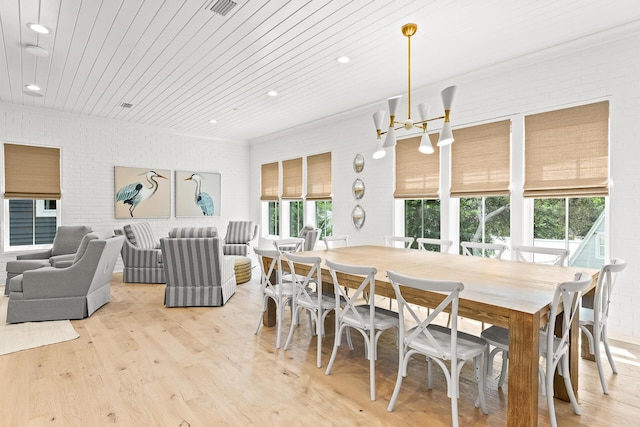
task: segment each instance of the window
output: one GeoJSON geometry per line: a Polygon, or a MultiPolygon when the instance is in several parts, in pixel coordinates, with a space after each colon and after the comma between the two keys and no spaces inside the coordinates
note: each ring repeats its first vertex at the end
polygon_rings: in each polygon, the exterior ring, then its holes
{"type": "MultiPolygon", "coordinates": [[[[510,237],[510,198],[507,196],[494,196],[492,197],[466,197],[460,198],[460,241],[467,241],[487,243],[504,243],[508,241],[510,237]]],[[[503,254],[503,258],[508,258],[507,254],[503,254]]]]}
{"type": "Polygon", "coordinates": [[[27,247],[34,247],[38,245],[47,245],[52,243],[57,229],[57,220],[56,201],[13,199],[8,201],[9,207],[9,248],[24,249],[27,247]],[[37,205],[44,205],[48,204],[54,209],[48,209],[45,215],[38,215],[37,205]]]}
{"type": "Polygon", "coordinates": [[[315,203],[316,225],[321,231],[320,239],[324,238],[324,237],[333,235],[332,228],[332,200],[326,200],[322,201],[318,199],[315,203]]]}
{"type": "Polygon", "coordinates": [[[303,228],[304,224],[303,206],[304,204],[302,200],[297,201],[289,201],[289,237],[298,237],[299,231],[303,228]]]}
{"type": "Polygon", "coordinates": [[[5,234],[4,245],[5,250],[22,250],[47,247],[53,242],[58,224],[58,218],[59,200],[61,196],[60,183],[60,149],[56,148],[29,146],[13,144],[4,144],[5,202],[5,229],[9,231],[5,234]]]}
{"type": "Polygon", "coordinates": [[[533,233],[534,245],[542,246],[568,248],[570,252],[569,265],[591,268],[599,268],[603,265],[604,255],[604,221],[605,201],[604,197],[583,197],[579,198],[564,198],[534,199],[533,207],[534,227],[533,233]],[[602,258],[596,257],[597,253],[602,253],[602,258]]]}
{"type": "Polygon", "coordinates": [[[268,209],[268,235],[279,236],[280,232],[280,201],[271,201],[267,203],[268,209]]]}
{"type": "MultiPolygon", "coordinates": [[[[404,200],[404,232],[405,236],[416,238],[440,238],[440,200],[414,199],[414,200],[404,200]]],[[[412,248],[417,248],[417,243],[414,241],[412,248]]]]}

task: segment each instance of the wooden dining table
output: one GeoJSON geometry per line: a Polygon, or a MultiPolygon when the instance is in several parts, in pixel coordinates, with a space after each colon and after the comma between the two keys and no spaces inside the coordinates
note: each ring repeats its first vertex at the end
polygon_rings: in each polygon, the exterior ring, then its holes
{"type": "MultiPolygon", "coordinates": [[[[377,295],[394,298],[394,293],[386,274],[387,270],[427,279],[449,280],[463,283],[464,287],[459,300],[459,315],[471,319],[508,328],[510,332],[508,379],[508,408],[507,425],[512,426],[536,426],[538,422],[538,397],[539,331],[546,323],[555,288],[558,283],[573,280],[575,274],[583,270],[594,277],[593,289],[599,270],[484,258],[370,245],[365,245],[302,252],[298,255],[320,256],[323,260],[322,282],[331,283],[331,278],[325,263],[327,259],[345,264],[374,266],[377,270],[375,291],[377,295]]],[[[445,296],[439,293],[416,290],[404,296],[409,302],[427,307],[436,307],[445,296]]],[[[578,342],[578,327],[573,327],[570,350],[570,364],[572,384],[577,395],[579,346],[574,344],[578,342]]],[[[556,382],[556,397],[565,400],[569,399],[560,376],[556,382]]],[[[361,282],[361,278],[345,276],[341,284],[355,287],[361,282]]]]}

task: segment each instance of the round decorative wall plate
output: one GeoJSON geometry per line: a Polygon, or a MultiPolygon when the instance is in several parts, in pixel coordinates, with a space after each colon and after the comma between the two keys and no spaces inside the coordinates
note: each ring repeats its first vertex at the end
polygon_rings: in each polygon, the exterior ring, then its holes
{"type": "Polygon", "coordinates": [[[364,169],[365,161],[363,154],[357,153],[353,161],[353,166],[355,173],[359,173],[364,169]]]}
{"type": "Polygon", "coordinates": [[[365,191],[365,187],[364,183],[361,179],[357,178],[353,183],[352,187],[352,191],[354,198],[358,200],[363,198],[365,191]]]}
{"type": "Polygon", "coordinates": [[[360,229],[364,224],[366,216],[365,213],[364,209],[360,205],[356,205],[353,210],[352,213],[352,220],[355,228],[360,229]]]}

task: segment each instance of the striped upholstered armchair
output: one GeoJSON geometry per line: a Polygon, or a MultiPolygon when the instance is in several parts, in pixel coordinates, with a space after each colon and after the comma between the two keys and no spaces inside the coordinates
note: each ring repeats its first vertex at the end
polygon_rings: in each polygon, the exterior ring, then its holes
{"type": "Polygon", "coordinates": [[[225,255],[235,255],[248,256],[251,249],[251,242],[257,237],[259,226],[251,221],[230,221],[228,225],[226,235],[224,241],[223,250],[225,255]]]}
{"type": "Polygon", "coordinates": [[[236,291],[236,282],[233,257],[223,255],[222,240],[218,237],[215,227],[205,228],[180,228],[172,229],[168,238],[162,238],[160,242],[164,258],[164,264],[166,275],[166,283],[164,303],[166,307],[196,306],[220,306],[225,304],[236,291]]]}
{"type": "Polygon", "coordinates": [[[124,265],[123,276],[123,281],[127,283],[165,283],[165,278],[162,254],[159,243],[155,238],[152,230],[150,224],[146,223],[136,223],[125,225],[122,230],[114,230],[115,234],[121,235],[125,235],[125,241],[122,247],[121,252],[124,265]]]}

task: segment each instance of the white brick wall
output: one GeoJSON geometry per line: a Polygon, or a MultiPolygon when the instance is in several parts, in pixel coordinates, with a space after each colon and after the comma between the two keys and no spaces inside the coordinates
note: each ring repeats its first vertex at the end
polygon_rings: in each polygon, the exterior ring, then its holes
{"type": "MultiPolygon", "coordinates": [[[[449,84],[458,84],[458,91],[452,114],[453,127],[504,117],[557,109],[606,99],[610,100],[611,125],[610,138],[612,187],[610,201],[611,224],[610,237],[611,256],[624,258],[630,266],[617,280],[609,335],[640,343],[640,284],[635,278],[640,270],[640,219],[640,169],[637,165],[640,154],[640,36],[634,28],[627,33],[618,32],[614,41],[586,40],[540,53],[481,71],[453,78],[449,81],[412,91],[413,100],[426,99],[437,110],[441,108],[437,93],[449,84]]],[[[382,160],[372,161],[371,155],[375,147],[375,136],[371,114],[378,109],[386,109],[385,101],[321,121],[253,141],[250,149],[251,191],[251,217],[260,219],[260,164],[290,158],[327,151],[333,151],[333,178],[334,234],[348,234],[354,244],[381,243],[384,235],[393,234],[393,157],[388,155],[382,160]],[[367,214],[365,227],[358,231],[351,225],[350,212],[356,203],[351,194],[351,184],[357,176],[350,165],[357,152],[365,154],[366,165],[360,176],[366,184],[366,191],[361,203],[367,214]]],[[[400,105],[400,116],[404,117],[407,105],[400,105]]],[[[400,68],[398,75],[388,78],[403,78],[400,68]]]]}
{"type": "MultiPolygon", "coordinates": [[[[6,142],[61,147],[62,165],[62,224],[87,224],[98,230],[113,230],[127,224],[130,220],[114,219],[114,166],[168,169],[173,172],[177,170],[189,170],[221,173],[221,216],[204,218],[174,218],[174,191],[171,192],[171,217],[167,219],[135,219],[149,222],[158,238],[165,236],[172,227],[214,225],[224,237],[228,221],[249,219],[249,201],[248,144],[241,141],[218,141],[177,135],[167,131],[132,125],[116,121],[93,119],[41,110],[0,104],[0,142],[6,142]]],[[[5,282],[6,262],[15,259],[15,253],[0,254],[0,284],[5,282]]],[[[1,237],[5,233],[3,217],[0,227],[1,237]]],[[[120,262],[115,270],[123,269],[120,262]]]]}

